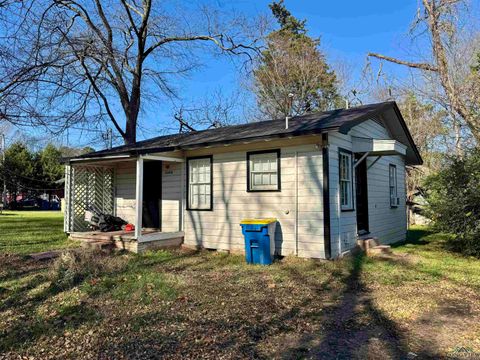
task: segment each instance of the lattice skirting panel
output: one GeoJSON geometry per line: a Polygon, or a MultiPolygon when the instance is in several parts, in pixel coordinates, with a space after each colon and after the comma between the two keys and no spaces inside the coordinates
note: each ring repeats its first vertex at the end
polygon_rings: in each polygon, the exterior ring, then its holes
{"type": "Polygon", "coordinates": [[[71,166],[66,166],[65,183],[65,194],[66,208],[64,228],[66,232],[77,232],[89,230],[87,222],[84,220],[86,208],[92,208],[101,212],[114,215],[114,196],[115,186],[114,182],[115,174],[113,167],[97,166],[71,166]]]}

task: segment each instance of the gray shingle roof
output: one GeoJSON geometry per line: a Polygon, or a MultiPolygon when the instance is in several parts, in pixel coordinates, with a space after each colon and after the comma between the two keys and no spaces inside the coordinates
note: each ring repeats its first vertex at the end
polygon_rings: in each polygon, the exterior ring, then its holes
{"type": "MultiPolygon", "coordinates": [[[[324,112],[316,112],[294,117],[289,120],[289,128],[285,128],[285,119],[263,121],[193,132],[162,136],[138,142],[131,145],[124,145],[83,155],[77,158],[96,158],[114,155],[133,154],[141,154],[209,146],[220,144],[267,138],[280,138],[321,133],[331,130],[337,130],[346,134],[354,126],[366,120],[376,116],[389,109],[395,109],[402,118],[395,102],[384,102],[375,104],[364,105],[347,109],[340,109],[324,112]]],[[[409,138],[412,138],[404,126],[409,138]]],[[[412,139],[412,146],[415,147],[412,139]]]]}

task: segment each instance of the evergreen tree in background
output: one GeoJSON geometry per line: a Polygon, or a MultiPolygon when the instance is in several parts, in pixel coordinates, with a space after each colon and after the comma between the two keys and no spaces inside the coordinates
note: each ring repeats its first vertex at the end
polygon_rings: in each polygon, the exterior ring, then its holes
{"type": "Polygon", "coordinates": [[[53,144],[49,144],[44,148],[37,152],[32,152],[25,143],[19,142],[15,142],[6,149],[5,156],[5,161],[0,161],[0,184],[5,180],[8,193],[12,196],[10,198],[15,202],[16,195],[23,194],[31,198],[35,198],[45,193],[50,194],[57,189],[61,189],[64,185],[61,180],[64,176],[64,167],[61,163],[61,158],[66,155],[71,156],[79,155],[94,150],[90,148],[73,148],[63,147],[57,148],[53,144]]]}
{"type": "Polygon", "coordinates": [[[282,0],[269,5],[273,15],[280,27],[279,29],[272,32],[266,37],[266,48],[262,53],[254,73],[254,85],[258,104],[263,114],[271,118],[279,118],[288,115],[300,115],[310,111],[322,111],[331,109],[339,106],[340,100],[337,90],[337,82],[335,72],[329,68],[324,55],[320,49],[320,39],[311,37],[307,34],[306,21],[295,18],[286,8],[282,0]]]}
{"type": "Polygon", "coordinates": [[[58,186],[57,181],[63,178],[64,174],[64,166],[60,162],[62,156],[60,150],[53,145],[49,143],[44,149],[37,153],[38,160],[37,161],[41,171],[41,178],[42,180],[48,188],[54,188],[58,186]]]}
{"type": "Polygon", "coordinates": [[[36,169],[34,157],[35,157],[25,144],[17,141],[7,148],[5,152],[5,161],[0,164],[0,177],[2,182],[5,180],[8,193],[12,195],[14,202],[17,194],[27,190],[35,185],[36,181],[35,175],[36,169]]]}

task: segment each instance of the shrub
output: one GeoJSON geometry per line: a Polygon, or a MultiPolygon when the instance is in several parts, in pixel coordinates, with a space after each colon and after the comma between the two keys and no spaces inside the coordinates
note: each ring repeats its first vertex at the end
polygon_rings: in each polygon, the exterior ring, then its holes
{"type": "Polygon", "coordinates": [[[77,285],[86,279],[93,279],[105,274],[109,274],[121,271],[126,268],[128,259],[122,256],[109,255],[93,250],[82,249],[78,250],[66,251],[59,256],[53,264],[49,273],[52,286],[63,290],[68,289],[77,285]]]}
{"type": "Polygon", "coordinates": [[[428,206],[427,213],[439,230],[454,234],[453,238],[449,243],[453,250],[459,251],[465,254],[480,257],[480,149],[476,149],[462,159],[458,158],[452,159],[443,170],[427,179],[426,184],[428,206]]]}

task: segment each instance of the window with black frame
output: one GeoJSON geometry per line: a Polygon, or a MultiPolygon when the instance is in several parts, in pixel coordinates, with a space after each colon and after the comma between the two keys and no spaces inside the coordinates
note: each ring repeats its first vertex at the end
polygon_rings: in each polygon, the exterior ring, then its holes
{"type": "Polygon", "coordinates": [[[391,164],[389,166],[389,179],[390,201],[390,206],[393,207],[398,207],[399,203],[397,184],[397,169],[395,165],[391,164]]]}
{"type": "Polygon", "coordinates": [[[280,191],[280,150],[270,150],[266,151],[251,152],[247,153],[247,191],[253,192],[268,191],[280,191]]]}
{"type": "Polygon", "coordinates": [[[353,210],[353,191],[352,168],[352,154],[348,152],[340,151],[339,154],[339,174],[340,200],[341,210],[353,210]]]}

